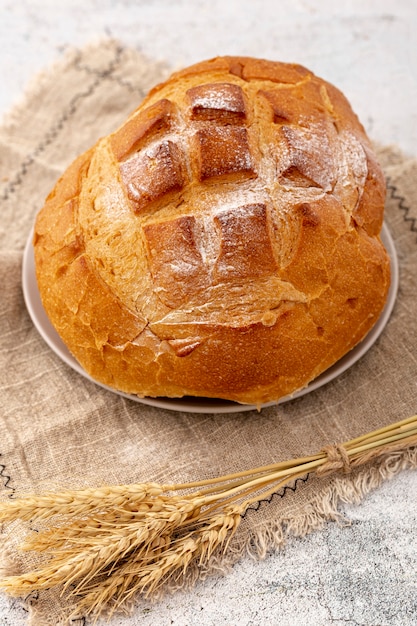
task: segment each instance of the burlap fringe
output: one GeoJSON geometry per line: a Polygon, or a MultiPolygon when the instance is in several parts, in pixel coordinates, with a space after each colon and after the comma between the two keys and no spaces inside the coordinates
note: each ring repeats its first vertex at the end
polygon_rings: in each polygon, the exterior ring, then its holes
{"type": "Polygon", "coordinates": [[[233,542],[228,553],[217,559],[213,559],[210,570],[203,573],[203,579],[207,574],[218,573],[227,573],[234,564],[246,554],[255,560],[263,560],[273,551],[283,548],[289,539],[305,537],[312,532],[321,528],[328,522],[332,521],[342,526],[350,525],[350,520],[339,510],[342,504],[353,504],[358,505],[366,496],[379,487],[386,481],[392,479],[403,471],[417,468],[417,448],[411,448],[404,451],[392,453],[369,467],[360,469],[348,475],[337,474],[332,478],[327,488],[321,491],[319,495],[309,501],[308,507],[295,518],[288,518],[284,517],[261,524],[244,543],[233,542]]]}

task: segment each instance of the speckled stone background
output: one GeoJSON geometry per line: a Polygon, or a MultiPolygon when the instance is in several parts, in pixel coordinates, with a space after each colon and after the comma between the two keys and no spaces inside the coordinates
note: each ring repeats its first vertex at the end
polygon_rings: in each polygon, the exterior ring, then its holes
{"type": "MultiPolygon", "coordinates": [[[[81,46],[103,36],[112,36],[153,58],[167,62],[174,69],[217,54],[243,54],[301,63],[341,88],[350,100],[373,140],[381,144],[396,144],[409,156],[417,156],[417,3],[413,0],[354,0],[338,3],[327,0],[237,0],[135,0],[43,0],[0,0],[0,115],[4,114],[21,96],[30,80],[70,47],[81,46]]],[[[283,625],[405,626],[417,624],[417,472],[405,472],[375,492],[359,505],[342,507],[347,525],[328,524],[322,531],[294,541],[278,554],[269,555],[261,564],[244,559],[227,577],[211,578],[190,592],[180,593],[157,604],[145,604],[133,617],[113,619],[112,626],[235,626],[283,625]]],[[[11,601],[0,594],[0,626],[25,626],[28,617],[18,601],[11,601]]],[[[7,176],[0,164],[0,176],[7,176]]]]}

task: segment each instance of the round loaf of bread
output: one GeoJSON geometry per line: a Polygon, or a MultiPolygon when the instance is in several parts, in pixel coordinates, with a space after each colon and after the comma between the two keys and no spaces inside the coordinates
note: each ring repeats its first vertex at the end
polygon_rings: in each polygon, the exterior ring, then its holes
{"type": "Polygon", "coordinates": [[[88,374],[104,385],[140,396],[206,396],[259,404],[292,394],[310,382],[360,342],[376,322],[385,304],[390,280],[389,259],[380,239],[385,197],[385,180],[364,130],[342,92],[301,66],[244,57],[220,57],[191,66],[154,88],[123,125],[77,159],[61,177],[36,219],[34,242],[37,279],[44,308],[63,341],[88,374]]]}

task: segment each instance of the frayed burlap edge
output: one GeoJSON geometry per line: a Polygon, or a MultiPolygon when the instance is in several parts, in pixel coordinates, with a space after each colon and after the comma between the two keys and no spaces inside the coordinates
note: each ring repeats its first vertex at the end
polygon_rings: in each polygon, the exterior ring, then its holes
{"type": "Polygon", "coordinates": [[[163,593],[193,586],[196,582],[216,573],[226,574],[237,561],[246,556],[258,561],[267,558],[268,554],[284,547],[290,539],[303,537],[323,527],[327,522],[332,521],[342,525],[350,525],[350,520],[339,510],[343,504],[360,504],[364,498],[379,487],[385,482],[394,478],[403,471],[417,468],[417,447],[389,454],[368,466],[355,470],[350,474],[335,474],[328,483],[315,497],[310,499],[307,506],[295,517],[279,517],[274,520],[260,524],[245,541],[234,540],[230,543],[227,553],[214,555],[208,566],[203,570],[197,566],[190,568],[180,585],[169,584],[164,587],[163,593]]]}

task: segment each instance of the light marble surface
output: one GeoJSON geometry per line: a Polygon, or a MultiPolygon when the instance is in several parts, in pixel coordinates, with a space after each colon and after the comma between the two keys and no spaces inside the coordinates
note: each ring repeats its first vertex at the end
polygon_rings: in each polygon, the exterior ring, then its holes
{"type": "Polygon", "coordinates": [[[387,144],[395,142],[410,154],[415,154],[417,119],[417,47],[416,43],[417,9],[415,0],[346,0],[342,3],[326,0],[157,0],[23,0],[0,0],[1,68],[0,111],[5,110],[18,98],[30,78],[56,58],[68,46],[78,46],[104,35],[115,37],[157,59],[166,60],[175,68],[220,54],[242,54],[301,63],[336,85],[345,93],[373,138],[387,144]]]}
{"type": "MultiPolygon", "coordinates": [[[[346,0],[342,3],[326,0],[194,0],[60,0],[0,0],[0,76],[0,116],[17,101],[33,76],[55,60],[69,47],[80,46],[102,36],[112,36],[152,57],[166,61],[175,68],[218,54],[242,54],[302,63],[340,88],[348,97],[373,140],[386,144],[395,143],[409,155],[417,156],[417,3],[413,0],[346,0]]],[[[343,527],[329,523],[323,530],[303,539],[294,540],[282,551],[259,563],[244,559],[226,578],[211,578],[188,593],[180,593],[154,605],[145,604],[133,617],[112,620],[113,626],[198,626],[258,626],[267,625],[300,626],[342,624],[346,626],[409,626],[417,624],[417,472],[405,472],[368,497],[360,506],[343,506],[342,510],[352,523],[343,527]]],[[[0,626],[23,626],[27,624],[27,615],[19,603],[0,596],[0,626]]]]}

